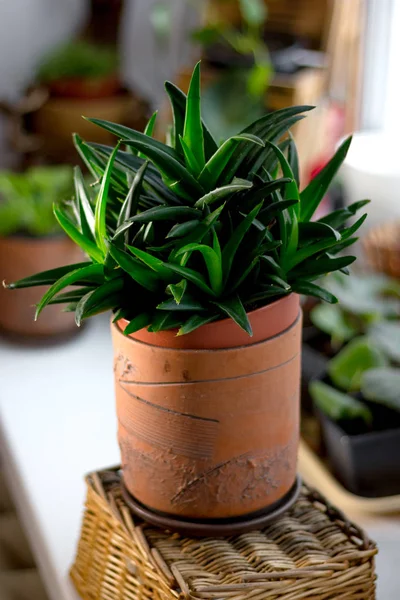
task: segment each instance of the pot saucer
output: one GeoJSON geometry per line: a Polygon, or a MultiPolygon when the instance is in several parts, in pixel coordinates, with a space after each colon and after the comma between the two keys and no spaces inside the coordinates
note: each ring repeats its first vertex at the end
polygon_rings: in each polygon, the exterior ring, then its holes
{"type": "Polygon", "coordinates": [[[279,501],[264,510],[237,518],[205,520],[199,520],[181,519],[177,517],[149,509],[139,502],[130,494],[122,481],[122,493],[124,500],[132,512],[146,522],[164,529],[175,531],[184,535],[196,537],[220,537],[241,534],[260,529],[282,516],[286,511],[290,509],[297,500],[300,494],[302,482],[298,475],[295,483],[289,492],[279,501]]]}

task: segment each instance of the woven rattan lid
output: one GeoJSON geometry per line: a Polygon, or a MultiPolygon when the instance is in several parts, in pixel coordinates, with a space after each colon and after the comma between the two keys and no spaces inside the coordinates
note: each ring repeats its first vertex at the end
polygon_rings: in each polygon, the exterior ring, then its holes
{"type": "Polygon", "coordinates": [[[358,527],[350,523],[343,514],[328,504],[320,494],[304,486],[297,502],[282,518],[259,531],[220,539],[197,539],[169,533],[133,518],[122,497],[120,473],[117,469],[90,475],[87,480],[89,487],[87,506],[77,560],[72,573],[74,579],[82,589],[90,553],[95,563],[96,585],[100,585],[100,559],[108,564],[120,582],[122,569],[126,568],[150,589],[158,589],[156,598],[176,598],[180,595],[187,598],[249,600],[279,599],[294,600],[305,598],[322,600],[334,598],[372,600],[375,596],[373,557],[376,553],[376,547],[358,527]]]}

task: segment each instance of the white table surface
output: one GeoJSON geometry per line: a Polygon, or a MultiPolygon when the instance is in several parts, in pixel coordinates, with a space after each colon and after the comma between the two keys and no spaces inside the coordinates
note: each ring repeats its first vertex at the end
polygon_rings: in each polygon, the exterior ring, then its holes
{"type": "MultiPolygon", "coordinates": [[[[72,563],[78,539],[85,495],[84,473],[117,464],[119,459],[116,437],[116,424],[112,372],[112,352],[108,319],[101,317],[94,320],[87,328],[66,344],[49,347],[25,347],[12,344],[5,340],[0,340],[0,436],[2,464],[49,595],[50,600],[77,600],[77,595],[68,577],[68,571],[72,563]]],[[[352,513],[351,517],[364,527],[378,543],[380,548],[377,564],[379,579],[378,600],[400,600],[400,516],[378,517],[352,513]]]]}

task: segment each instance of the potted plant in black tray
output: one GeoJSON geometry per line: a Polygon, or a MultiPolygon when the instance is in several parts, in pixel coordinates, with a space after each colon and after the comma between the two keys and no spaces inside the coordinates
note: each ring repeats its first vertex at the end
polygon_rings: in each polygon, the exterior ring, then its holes
{"type": "Polygon", "coordinates": [[[303,373],[305,398],[307,394],[307,388],[310,381],[320,376],[325,372],[328,360],[337,354],[344,345],[356,337],[367,333],[380,345],[393,345],[391,331],[393,322],[400,317],[400,283],[382,274],[359,274],[353,273],[350,278],[340,273],[333,273],[324,283],[325,287],[339,299],[339,303],[334,305],[318,304],[311,310],[310,315],[312,326],[304,328],[303,335],[303,373]]]}
{"type": "Polygon", "coordinates": [[[400,409],[400,323],[380,323],[375,326],[375,338],[371,336],[362,336],[354,339],[328,363],[327,372],[324,378],[311,382],[310,391],[321,427],[327,454],[334,473],[350,491],[359,495],[376,497],[396,494],[400,493],[400,409]]]}

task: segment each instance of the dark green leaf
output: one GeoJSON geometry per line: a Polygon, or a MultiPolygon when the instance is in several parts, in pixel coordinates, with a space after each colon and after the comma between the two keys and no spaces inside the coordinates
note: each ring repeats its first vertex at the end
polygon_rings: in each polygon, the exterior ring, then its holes
{"type": "MultiPolygon", "coordinates": [[[[172,83],[166,81],[165,88],[170,99],[173,111],[175,133],[174,137],[178,145],[179,142],[179,136],[183,135],[187,100],[186,95],[176,86],[172,83]]],[[[203,121],[202,123],[204,142],[205,157],[207,161],[218,149],[218,146],[203,121]]]]}
{"type": "Polygon", "coordinates": [[[160,284],[160,279],[156,274],[156,273],[142,263],[125,252],[112,245],[110,248],[111,255],[121,268],[126,272],[140,285],[151,292],[155,292],[159,290],[160,284]]]}
{"type": "Polygon", "coordinates": [[[115,156],[119,148],[119,144],[117,144],[109,159],[107,166],[102,179],[101,186],[96,202],[95,213],[95,237],[98,248],[100,249],[104,258],[108,251],[108,246],[106,241],[108,237],[106,223],[107,207],[108,197],[115,156]]]}
{"type": "Polygon", "coordinates": [[[182,223],[178,223],[171,228],[170,232],[166,235],[166,239],[171,238],[183,237],[183,236],[187,235],[195,229],[199,225],[200,221],[196,219],[197,220],[192,220],[182,223]]]}
{"type": "Polygon", "coordinates": [[[77,166],[74,170],[74,177],[76,201],[77,201],[79,208],[79,214],[81,229],[83,236],[95,243],[95,220],[86,185],[80,168],[77,166]]]}
{"type": "Polygon", "coordinates": [[[204,278],[201,274],[196,271],[183,266],[177,265],[170,263],[165,263],[165,266],[169,268],[172,272],[176,273],[194,284],[202,291],[206,294],[210,296],[215,297],[213,290],[208,286],[204,278]]]}
{"type": "Polygon", "coordinates": [[[177,311],[191,311],[202,312],[208,310],[196,298],[186,293],[179,303],[176,302],[175,299],[170,299],[166,300],[158,305],[157,308],[158,310],[177,311]]]}
{"type": "Polygon", "coordinates": [[[291,271],[289,280],[295,280],[298,278],[304,278],[306,279],[313,278],[342,269],[353,263],[356,259],[356,257],[350,256],[343,256],[345,257],[333,258],[327,258],[323,257],[315,259],[310,259],[300,264],[295,270],[291,271]]]}
{"type": "Polygon", "coordinates": [[[84,236],[66,214],[59,207],[55,206],[54,209],[54,214],[59,224],[69,237],[87,254],[96,262],[100,263],[103,262],[104,258],[103,252],[89,239],[84,236]]]}
{"type": "MultiPolygon", "coordinates": [[[[83,262],[64,266],[42,272],[19,280],[8,284],[3,281],[3,286],[8,289],[16,289],[40,286],[51,285],[53,284],[65,275],[69,273],[91,265],[91,262],[83,262]]],[[[84,282],[78,284],[84,286],[84,282]]]]}
{"type": "Polygon", "coordinates": [[[155,332],[176,329],[182,324],[182,315],[178,313],[164,311],[160,311],[156,310],[152,318],[151,324],[148,328],[148,332],[155,332]]]}
{"type": "Polygon", "coordinates": [[[292,282],[292,288],[295,293],[316,297],[331,304],[334,304],[338,302],[337,298],[331,293],[327,290],[317,285],[306,280],[298,280],[292,282]]]}
{"type": "Polygon", "coordinates": [[[186,157],[185,146],[194,157],[196,164],[196,177],[201,171],[205,165],[204,139],[201,116],[200,79],[200,63],[197,63],[194,69],[191,80],[187,97],[183,138],[181,142],[186,157]]]}
{"type": "Polygon", "coordinates": [[[234,179],[231,184],[223,187],[217,188],[205,195],[196,202],[194,206],[202,209],[205,205],[210,205],[226,197],[241,191],[252,188],[253,184],[246,180],[238,179],[234,179]]]}
{"type": "MultiPolygon", "coordinates": [[[[294,177],[295,182],[298,188],[300,188],[300,176],[299,159],[297,149],[292,135],[289,132],[290,139],[288,147],[288,161],[292,172],[294,177]]],[[[283,152],[282,148],[281,149],[283,152]]]]}
{"type": "Polygon", "coordinates": [[[252,337],[253,334],[250,322],[249,321],[248,316],[240,299],[238,295],[235,295],[230,298],[225,300],[215,301],[214,304],[219,307],[222,311],[235,321],[242,329],[252,337]]]}
{"type": "MultiPolygon", "coordinates": [[[[124,284],[122,277],[121,277],[105,283],[94,290],[90,291],[84,296],[81,299],[78,303],[75,312],[75,321],[78,326],[80,326],[82,321],[89,312],[103,303],[108,300],[118,292],[122,291],[124,284]]],[[[114,306],[114,302],[111,302],[110,310],[114,306]]]]}
{"type": "Polygon", "coordinates": [[[235,230],[222,251],[222,268],[224,279],[224,284],[226,284],[230,274],[234,258],[239,247],[243,239],[254,220],[257,216],[261,208],[262,204],[259,204],[246,216],[235,230]]]}
{"type": "Polygon", "coordinates": [[[332,181],[345,159],[349,149],[352,139],[351,136],[344,141],[328,164],[321,170],[301,193],[300,197],[301,201],[301,221],[310,221],[325,195],[332,181]]]}
{"type": "MultiPolygon", "coordinates": [[[[146,161],[135,175],[129,192],[122,206],[118,217],[117,226],[117,230],[132,216],[137,213],[139,200],[143,187],[143,182],[148,164],[146,161]]],[[[125,237],[125,243],[129,243],[129,234],[127,233],[125,237]]]]}
{"type": "Polygon", "coordinates": [[[146,327],[151,324],[152,317],[151,313],[144,312],[140,314],[133,318],[125,328],[123,333],[127,336],[140,330],[146,327]]]}
{"type": "Polygon", "coordinates": [[[223,278],[221,256],[212,248],[204,244],[192,243],[182,247],[176,254],[176,258],[187,253],[191,253],[198,250],[202,255],[206,264],[211,287],[216,295],[218,296],[222,293],[223,283],[223,278]]]}
{"type": "Polygon", "coordinates": [[[198,315],[193,315],[188,319],[180,329],[177,335],[179,336],[186,335],[197,329],[202,326],[212,322],[218,319],[218,315],[208,315],[204,316],[198,315]]]}
{"type": "Polygon", "coordinates": [[[172,294],[172,295],[174,299],[177,304],[180,304],[181,301],[183,296],[184,295],[187,288],[187,281],[186,279],[182,279],[179,283],[175,284],[171,284],[167,286],[167,291],[172,294]]]}
{"type": "Polygon", "coordinates": [[[208,161],[199,177],[199,184],[207,191],[213,190],[219,179],[223,171],[228,164],[236,149],[241,143],[252,144],[256,144],[264,147],[264,142],[256,136],[247,133],[243,133],[232,137],[225,141],[213,156],[208,161]]]}
{"type": "Polygon", "coordinates": [[[167,281],[171,281],[171,270],[164,266],[163,261],[144,251],[138,248],[127,245],[128,248],[132,254],[141,261],[147,266],[158,274],[162,279],[167,281]]]}
{"type": "Polygon", "coordinates": [[[55,282],[46,292],[38,304],[35,315],[35,321],[43,309],[52,299],[57,294],[67,287],[79,281],[89,280],[92,276],[96,278],[103,275],[104,270],[102,265],[96,264],[91,264],[91,265],[83,267],[67,273],[55,282]]]}

